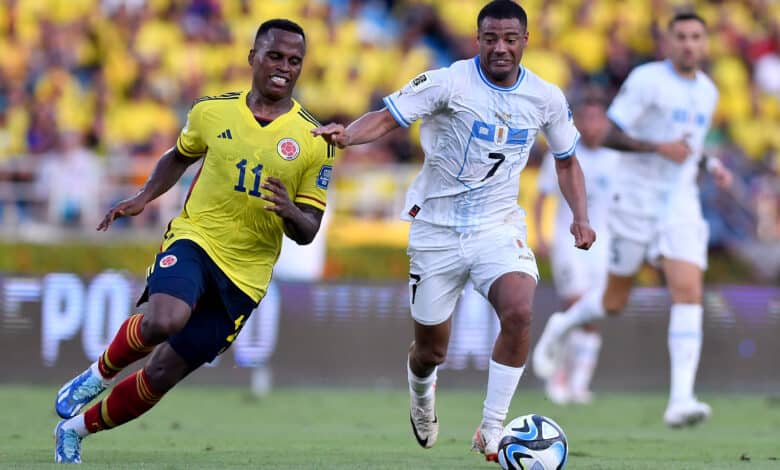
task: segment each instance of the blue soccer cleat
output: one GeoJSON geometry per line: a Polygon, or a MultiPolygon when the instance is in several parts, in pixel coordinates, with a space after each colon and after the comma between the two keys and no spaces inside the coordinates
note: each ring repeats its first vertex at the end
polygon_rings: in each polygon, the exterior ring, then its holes
{"type": "Polygon", "coordinates": [[[93,400],[108,387],[108,382],[104,381],[91,367],[61,387],[57,395],[55,403],[55,408],[58,415],[63,418],[68,419],[77,415],[83,407],[93,400]]]}
{"type": "Polygon", "coordinates": [[[60,463],[64,463],[77,464],[81,463],[80,451],[82,438],[75,430],[71,429],[66,430],[62,427],[65,422],[64,420],[59,422],[55,428],[55,462],[60,463]]]}

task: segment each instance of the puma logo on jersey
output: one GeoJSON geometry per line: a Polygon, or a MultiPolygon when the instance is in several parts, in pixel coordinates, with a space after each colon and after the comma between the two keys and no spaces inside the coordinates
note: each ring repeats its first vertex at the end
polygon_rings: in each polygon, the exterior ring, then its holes
{"type": "Polygon", "coordinates": [[[505,125],[511,119],[511,115],[512,114],[508,113],[495,112],[495,114],[496,118],[503,122],[505,125]]]}
{"type": "Polygon", "coordinates": [[[221,133],[217,136],[217,138],[228,139],[232,140],[232,135],[230,129],[227,129],[221,133]]]}

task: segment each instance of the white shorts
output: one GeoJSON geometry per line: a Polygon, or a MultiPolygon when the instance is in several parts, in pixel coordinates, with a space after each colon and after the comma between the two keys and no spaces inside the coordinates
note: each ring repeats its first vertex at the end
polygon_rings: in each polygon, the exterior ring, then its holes
{"type": "Polygon", "coordinates": [[[660,257],[688,262],[698,266],[703,272],[707,267],[707,249],[709,234],[708,224],[700,217],[678,222],[659,223],[652,219],[632,216],[613,211],[609,220],[611,236],[609,255],[609,273],[621,276],[633,276],[640,268],[645,260],[657,267],[660,257]]]}
{"type": "Polygon", "coordinates": [[[480,231],[468,233],[459,233],[447,227],[433,225],[415,219],[410,227],[408,254],[410,258],[410,300],[411,314],[415,321],[424,325],[437,325],[447,320],[454,310],[457,301],[467,281],[471,279],[476,290],[487,299],[490,288],[494,281],[504,274],[511,272],[520,272],[528,274],[538,281],[538,271],[533,251],[527,246],[525,225],[520,223],[514,225],[506,224],[480,231]]]}
{"type": "Polygon", "coordinates": [[[597,234],[597,240],[588,251],[575,248],[573,236],[567,233],[554,238],[550,253],[550,257],[553,279],[557,294],[563,298],[579,297],[589,291],[601,288],[606,282],[609,240],[609,236],[606,230],[599,230],[597,234]]]}

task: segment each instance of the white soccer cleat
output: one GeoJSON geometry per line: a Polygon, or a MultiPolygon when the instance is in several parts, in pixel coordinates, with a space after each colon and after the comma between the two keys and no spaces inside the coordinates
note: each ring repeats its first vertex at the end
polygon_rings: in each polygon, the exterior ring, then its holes
{"type": "Polygon", "coordinates": [[[410,412],[410,420],[414,436],[421,447],[425,448],[429,448],[433,447],[437,440],[439,428],[439,423],[435,411],[435,393],[429,399],[421,400],[415,396],[411,397],[410,412]]]}
{"type": "Polygon", "coordinates": [[[563,341],[565,334],[564,327],[561,323],[564,317],[563,313],[558,312],[551,315],[533,351],[532,358],[533,369],[536,376],[543,380],[549,380],[553,375],[563,357],[563,341]]]}
{"type": "Polygon", "coordinates": [[[592,403],[593,399],[593,393],[589,390],[569,390],[568,398],[570,403],[581,405],[587,405],[592,403]]]}
{"type": "Polygon", "coordinates": [[[472,450],[482,453],[485,457],[485,461],[498,462],[498,448],[503,430],[502,424],[488,424],[482,423],[476,430],[472,440],[472,450]]]}
{"type": "Polygon", "coordinates": [[[712,413],[711,407],[707,404],[692,398],[692,399],[684,401],[670,403],[667,408],[664,414],[664,423],[673,428],[678,428],[686,426],[693,426],[709,418],[712,413]]]}
{"type": "Polygon", "coordinates": [[[566,405],[571,401],[569,385],[568,379],[566,371],[563,367],[559,367],[553,374],[551,378],[546,381],[545,390],[547,398],[553,403],[559,405],[566,405]]]}

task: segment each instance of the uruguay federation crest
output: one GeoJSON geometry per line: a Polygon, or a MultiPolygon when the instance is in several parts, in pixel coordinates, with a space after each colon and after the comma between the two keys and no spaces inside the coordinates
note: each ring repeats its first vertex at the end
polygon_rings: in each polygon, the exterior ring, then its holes
{"type": "Polygon", "coordinates": [[[279,156],[285,160],[290,161],[296,159],[300,153],[300,147],[298,143],[294,139],[290,138],[284,138],[279,141],[277,145],[277,151],[279,156]]]}

